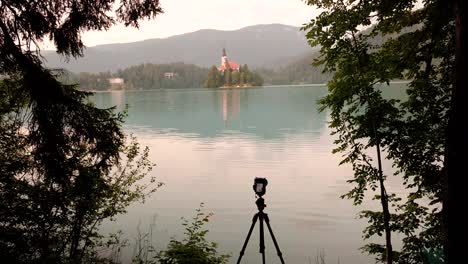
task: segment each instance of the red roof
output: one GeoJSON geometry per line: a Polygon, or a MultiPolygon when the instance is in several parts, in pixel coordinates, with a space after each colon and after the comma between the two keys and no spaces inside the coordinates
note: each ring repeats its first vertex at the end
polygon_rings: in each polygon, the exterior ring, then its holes
{"type": "MultiPolygon", "coordinates": [[[[227,63],[229,63],[229,67],[232,69],[237,69],[235,70],[239,69],[240,65],[234,62],[230,61],[227,63]]],[[[225,65],[220,65],[222,66],[218,69],[221,71],[224,71],[226,69],[225,65]]]]}

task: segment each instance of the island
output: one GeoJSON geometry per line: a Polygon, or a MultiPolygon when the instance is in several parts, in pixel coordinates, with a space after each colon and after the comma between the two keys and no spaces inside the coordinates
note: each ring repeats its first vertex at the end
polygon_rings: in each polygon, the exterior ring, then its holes
{"type": "Polygon", "coordinates": [[[230,61],[227,56],[226,49],[223,47],[221,61],[221,65],[217,67],[213,65],[210,69],[207,78],[202,85],[206,88],[238,88],[258,86],[263,86],[263,79],[261,75],[257,73],[250,71],[246,63],[242,66],[234,61],[230,61]]]}

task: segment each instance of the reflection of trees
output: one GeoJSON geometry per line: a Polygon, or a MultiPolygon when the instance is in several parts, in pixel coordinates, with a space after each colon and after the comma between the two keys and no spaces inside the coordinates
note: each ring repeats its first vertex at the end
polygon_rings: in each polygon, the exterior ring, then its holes
{"type": "MultiPolygon", "coordinates": [[[[175,129],[180,133],[197,134],[201,137],[217,137],[222,135],[224,130],[231,130],[254,135],[264,138],[279,138],[284,137],[286,133],[291,134],[299,134],[305,131],[318,131],[324,128],[326,113],[318,113],[316,101],[327,92],[324,87],[280,87],[272,88],[234,89],[218,90],[203,90],[199,89],[141,92],[126,92],[126,101],[129,105],[129,115],[125,124],[132,126],[139,126],[157,130],[169,128],[175,129]]],[[[95,101],[99,106],[108,107],[110,103],[118,102],[105,99],[110,94],[102,93],[95,96],[95,101]]]]}

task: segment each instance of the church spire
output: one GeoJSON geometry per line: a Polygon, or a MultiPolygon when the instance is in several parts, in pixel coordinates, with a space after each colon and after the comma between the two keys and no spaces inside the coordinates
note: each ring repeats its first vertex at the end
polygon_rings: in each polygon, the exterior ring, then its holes
{"type": "Polygon", "coordinates": [[[224,47],[222,51],[223,53],[221,59],[221,66],[224,66],[226,69],[230,68],[230,67],[226,53],[226,51],[224,47]]]}

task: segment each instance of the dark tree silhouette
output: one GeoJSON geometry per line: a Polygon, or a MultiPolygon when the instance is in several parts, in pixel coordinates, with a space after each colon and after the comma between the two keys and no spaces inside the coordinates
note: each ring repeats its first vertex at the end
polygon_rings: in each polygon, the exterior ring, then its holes
{"type": "Polygon", "coordinates": [[[383,214],[366,214],[372,224],[365,230],[366,238],[386,232],[386,245],[372,244],[364,249],[377,255],[387,263],[423,263],[427,248],[439,253],[443,245],[445,252],[445,262],[456,263],[465,257],[461,241],[468,236],[468,227],[460,216],[466,206],[465,188],[468,184],[464,166],[467,157],[468,133],[463,117],[468,110],[468,102],[466,78],[467,66],[466,1],[454,0],[450,1],[434,0],[420,2],[413,0],[387,1],[335,1],[307,0],[308,4],[322,8],[323,12],[304,27],[308,32],[309,44],[321,46],[321,55],[315,61],[333,75],[328,84],[330,93],[322,102],[323,106],[330,109],[332,118],[331,126],[339,137],[337,151],[347,153],[343,162],[353,163],[356,178],[352,181],[356,186],[346,197],[360,201],[369,184],[362,176],[372,176],[372,170],[363,174],[359,164],[363,159],[358,155],[369,146],[380,145],[388,153],[387,157],[397,170],[396,174],[404,178],[403,184],[410,192],[404,203],[387,194],[388,209],[382,202],[383,214]],[[386,84],[395,79],[405,79],[410,81],[407,88],[408,97],[401,101],[383,98],[377,84],[386,84]],[[395,253],[390,245],[390,232],[403,233],[404,237],[402,250],[395,253]],[[378,120],[377,132],[370,135],[361,132],[369,131],[366,120],[378,120]],[[368,141],[368,145],[353,144],[357,139],[368,141]],[[379,117],[373,109],[378,109],[384,118],[379,117]]]}
{"type": "Polygon", "coordinates": [[[138,19],[153,18],[162,11],[158,0],[48,0],[34,1],[0,0],[0,7],[0,95],[0,133],[0,200],[0,254],[4,263],[73,263],[88,262],[97,257],[95,249],[100,237],[96,229],[102,221],[123,212],[128,204],[144,197],[149,190],[137,182],[148,172],[152,164],[147,160],[148,150],[141,151],[135,140],[129,144],[121,130],[122,114],[114,114],[112,109],[99,109],[86,101],[90,93],[78,91],[75,86],[62,84],[56,78],[58,73],[45,68],[40,61],[39,43],[47,38],[53,41],[58,53],[70,57],[81,56],[84,46],[80,36],[82,32],[90,30],[106,30],[117,23],[138,27],[138,19]]]}

